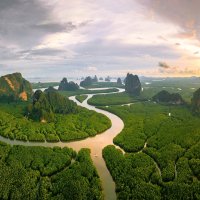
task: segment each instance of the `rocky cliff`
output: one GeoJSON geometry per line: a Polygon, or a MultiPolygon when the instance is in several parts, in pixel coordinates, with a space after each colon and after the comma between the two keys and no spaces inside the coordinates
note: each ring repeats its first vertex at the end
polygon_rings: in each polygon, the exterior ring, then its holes
{"type": "Polygon", "coordinates": [[[125,81],[125,91],[130,94],[136,96],[140,95],[141,89],[141,83],[138,76],[136,75],[130,74],[128,73],[126,78],[125,81]]]}
{"type": "Polygon", "coordinates": [[[64,79],[60,82],[58,90],[61,91],[74,91],[79,89],[79,88],[78,84],[77,84],[72,81],[68,82],[66,78],[62,78],[64,79]]]}
{"type": "Polygon", "coordinates": [[[21,100],[26,101],[31,97],[32,93],[32,89],[31,85],[27,80],[22,77],[21,73],[12,73],[14,74],[10,74],[0,77],[0,99],[3,100],[10,100],[8,101],[17,100],[21,100]]]}
{"type": "Polygon", "coordinates": [[[193,112],[199,115],[200,115],[200,87],[198,90],[194,92],[193,97],[191,101],[192,107],[193,112]]]}

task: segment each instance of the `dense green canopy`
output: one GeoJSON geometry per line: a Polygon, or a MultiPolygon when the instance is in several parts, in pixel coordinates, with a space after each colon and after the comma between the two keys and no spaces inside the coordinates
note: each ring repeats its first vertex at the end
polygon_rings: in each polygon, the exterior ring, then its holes
{"type": "Polygon", "coordinates": [[[58,147],[50,148],[40,147],[10,146],[0,142],[0,175],[1,179],[0,184],[0,199],[8,200],[36,200],[34,199],[43,200],[87,200],[101,200],[103,196],[100,179],[90,157],[90,153],[89,149],[81,149],[77,154],[71,149],[65,147],[61,149],[58,147]]]}
{"type": "Polygon", "coordinates": [[[130,94],[137,96],[140,95],[141,89],[141,84],[139,79],[137,75],[130,74],[128,73],[126,78],[125,81],[125,91],[130,94]]]}
{"type": "Polygon", "coordinates": [[[157,102],[160,102],[174,104],[183,104],[184,102],[184,101],[181,96],[181,95],[177,93],[173,93],[171,94],[167,91],[165,90],[163,90],[161,91],[155,95],[153,96],[153,100],[157,102]]]}
{"type": "Polygon", "coordinates": [[[191,101],[192,105],[192,108],[193,112],[199,115],[200,115],[200,87],[198,90],[194,92],[193,97],[191,101]]]}
{"type": "Polygon", "coordinates": [[[48,121],[48,122],[53,120],[54,118],[54,113],[65,114],[72,113],[76,112],[77,107],[75,103],[67,98],[63,97],[63,96],[56,92],[47,92],[45,93],[40,90],[38,90],[34,93],[33,98],[33,103],[27,107],[27,116],[31,118],[38,121],[38,120],[41,121],[45,122],[48,121]]]}

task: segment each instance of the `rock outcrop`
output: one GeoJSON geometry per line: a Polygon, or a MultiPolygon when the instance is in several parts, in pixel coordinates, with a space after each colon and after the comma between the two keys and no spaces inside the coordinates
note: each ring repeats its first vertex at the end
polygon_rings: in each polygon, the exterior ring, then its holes
{"type": "Polygon", "coordinates": [[[64,79],[60,82],[58,90],[61,91],[74,91],[79,89],[79,88],[78,84],[77,84],[72,81],[68,82],[67,79],[68,78],[62,78],[64,79]]]}
{"type": "Polygon", "coordinates": [[[130,74],[128,73],[126,78],[125,81],[125,91],[130,94],[136,96],[140,95],[141,89],[141,83],[137,75],[130,74]]]}
{"type": "Polygon", "coordinates": [[[192,107],[192,111],[196,114],[200,115],[200,87],[198,90],[193,93],[193,98],[191,100],[192,107]]]}
{"type": "Polygon", "coordinates": [[[117,84],[120,85],[122,85],[122,81],[121,78],[118,78],[117,80],[117,84]]]}
{"type": "Polygon", "coordinates": [[[22,77],[21,73],[12,73],[14,74],[10,74],[0,77],[0,100],[3,101],[9,101],[20,100],[27,101],[32,95],[32,87],[29,81],[28,81],[22,77]]]}

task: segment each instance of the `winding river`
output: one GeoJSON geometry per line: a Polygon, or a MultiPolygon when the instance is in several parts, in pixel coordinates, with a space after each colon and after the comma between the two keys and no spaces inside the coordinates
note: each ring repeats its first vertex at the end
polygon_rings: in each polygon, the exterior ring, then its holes
{"type": "MultiPolygon", "coordinates": [[[[124,126],[124,124],[122,120],[117,116],[107,111],[102,110],[88,104],[87,101],[89,99],[93,97],[91,96],[96,95],[96,94],[88,94],[88,98],[81,103],[79,102],[75,99],[75,95],[69,98],[77,103],[77,104],[90,110],[93,110],[99,113],[101,113],[105,115],[111,120],[112,124],[110,128],[104,132],[93,137],[90,137],[79,141],[61,142],[54,143],[44,142],[45,143],[39,142],[26,142],[15,140],[11,140],[0,136],[0,140],[7,143],[11,145],[37,146],[54,147],[52,146],[66,147],[64,146],[70,147],[77,151],[78,151],[82,148],[89,148],[91,151],[91,157],[99,175],[102,183],[103,191],[105,200],[115,200],[116,198],[115,188],[115,184],[107,168],[104,160],[102,157],[102,151],[104,147],[108,145],[113,144],[113,138],[121,132],[124,126]]],[[[120,88],[118,92],[123,92],[124,90],[120,88]]],[[[100,93],[103,94],[105,93],[100,93]]]]}

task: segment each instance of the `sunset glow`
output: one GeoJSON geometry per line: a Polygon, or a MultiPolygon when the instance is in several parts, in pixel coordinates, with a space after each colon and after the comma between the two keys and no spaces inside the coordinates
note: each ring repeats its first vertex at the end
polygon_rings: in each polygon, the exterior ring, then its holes
{"type": "Polygon", "coordinates": [[[92,75],[96,74],[100,76],[109,75],[116,75],[124,76],[129,71],[140,75],[151,76],[200,76],[200,33],[198,28],[200,25],[200,15],[199,13],[200,1],[194,0],[173,0],[169,1],[155,0],[136,0],[96,1],[90,0],[86,1],[80,0],[73,1],[59,0],[50,1],[46,0],[29,0],[31,1],[20,0],[8,1],[4,0],[0,2],[0,68],[1,74],[19,71],[29,77],[37,75],[45,76],[43,72],[49,69],[49,75],[54,76],[61,77],[63,73],[69,76],[77,77],[90,74],[92,75]],[[170,67],[167,69],[159,67],[158,62],[166,62],[170,67]]]}

